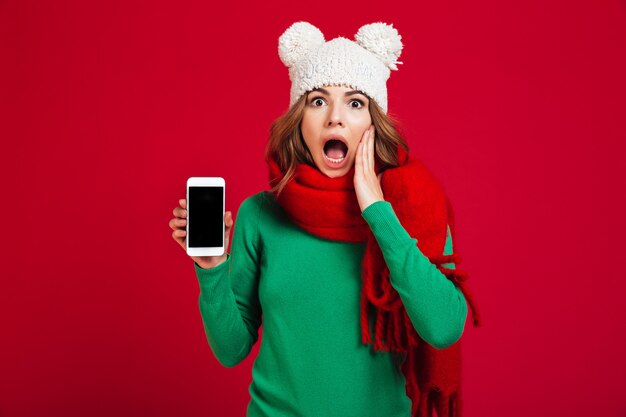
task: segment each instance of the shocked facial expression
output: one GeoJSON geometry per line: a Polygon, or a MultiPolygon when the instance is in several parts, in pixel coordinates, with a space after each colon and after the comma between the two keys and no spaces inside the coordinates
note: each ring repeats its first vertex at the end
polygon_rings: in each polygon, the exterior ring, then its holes
{"type": "Polygon", "coordinates": [[[358,145],[364,133],[371,126],[371,116],[369,112],[369,98],[361,92],[348,87],[340,86],[327,86],[323,88],[314,89],[308,93],[303,118],[301,124],[301,131],[305,142],[318,169],[329,177],[339,177],[344,175],[350,170],[354,163],[358,145]]]}

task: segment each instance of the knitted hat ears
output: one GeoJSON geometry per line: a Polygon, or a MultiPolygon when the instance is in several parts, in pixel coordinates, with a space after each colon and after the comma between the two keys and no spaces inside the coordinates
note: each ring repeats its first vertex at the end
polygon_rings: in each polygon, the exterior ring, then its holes
{"type": "Polygon", "coordinates": [[[290,93],[290,106],[294,104],[303,93],[328,85],[344,85],[361,91],[376,101],[386,114],[387,110],[387,95],[386,82],[390,75],[390,70],[397,70],[397,64],[403,64],[398,61],[403,45],[397,30],[390,25],[381,22],[364,25],[356,33],[354,42],[340,36],[327,42],[319,29],[307,22],[295,22],[279,38],[278,52],[281,60],[289,69],[289,76],[292,83],[290,93]]]}

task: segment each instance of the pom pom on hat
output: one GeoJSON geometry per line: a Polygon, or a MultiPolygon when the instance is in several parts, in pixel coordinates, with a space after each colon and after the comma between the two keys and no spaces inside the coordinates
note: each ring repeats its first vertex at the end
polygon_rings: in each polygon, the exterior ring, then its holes
{"type": "Polygon", "coordinates": [[[393,70],[398,70],[396,64],[403,64],[397,61],[401,53],[403,46],[401,41],[401,37],[392,24],[387,25],[381,22],[363,25],[358,31],[355,37],[356,42],[361,46],[374,54],[386,65],[393,70]]]}
{"type": "Polygon", "coordinates": [[[320,30],[308,22],[296,22],[289,27],[280,37],[278,50],[281,61],[288,67],[292,66],[301,59],[317,47],[325,43],[324,36],[320,30]]]}
{"type": "Polygon", "coordinates": [[[289,75],[292,82],[290,94],[290,106],[294,104],[303,94],[314,89],[328,85],[343,85],[361,91],[376,102],[387,113],[387,95],[386,82],[390,75],[390,70],[397,70],[398,59],[403,48],[401,37],[392,25],[380,22],[365,25],[360,28],[352,41],[343,37],[338,37],[326,42],[323,34],[318,28],[307,22],[299,21],[287,28],[279,38],[278,53],[283,64],[289,68],[289,75]]]}

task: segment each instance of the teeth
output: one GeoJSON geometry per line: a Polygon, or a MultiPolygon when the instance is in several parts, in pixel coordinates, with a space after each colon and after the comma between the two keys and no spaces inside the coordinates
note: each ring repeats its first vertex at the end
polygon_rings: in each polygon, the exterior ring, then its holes
{"type": "Polygon", "coordinates": [[[339,163],[345,159],[345,157],[336,159],[328,157],[328,156],[324,154],[324,157],[330,161],[335,163],[339,163]]]}

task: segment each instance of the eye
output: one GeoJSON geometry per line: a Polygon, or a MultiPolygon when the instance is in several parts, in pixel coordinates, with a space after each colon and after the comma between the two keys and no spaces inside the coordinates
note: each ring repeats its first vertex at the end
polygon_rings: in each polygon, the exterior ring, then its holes
{"type": "Polygon", "coordinates": [[[316,97],[312,99],[311,104],[316,107],[320,107],[322,104],[323,106],[324,100],[320,97],[316,97]]]}
{"type": "Polygon", "coordinates": [[[354,99],[350,101],[350,106],[354,108],[360,108],[364,106],[363,102],[362,101],[357,99],[354,99]],[[356,105],[353,104],[357,103],[356,104],[356,105]]]}

